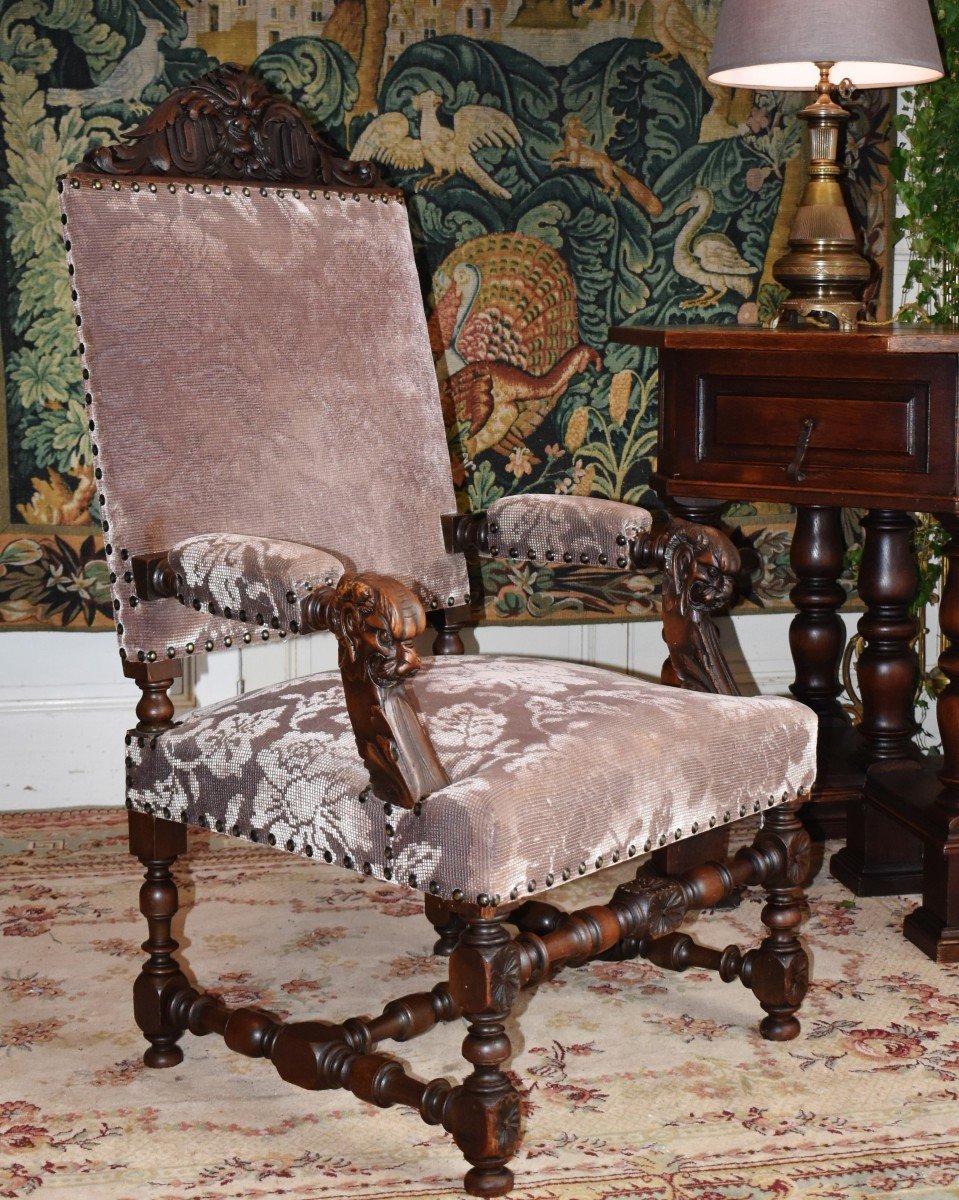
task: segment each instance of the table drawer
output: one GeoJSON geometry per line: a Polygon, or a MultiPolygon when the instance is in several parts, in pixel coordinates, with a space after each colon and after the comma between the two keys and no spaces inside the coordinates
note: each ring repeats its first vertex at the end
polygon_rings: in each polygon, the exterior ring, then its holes
{"type": "Polygon", "coordinates": [[[815,357],[765,353],[701,353],[694,356],[665,352],[662,361],[663,397],[660,472],[686,482],[734,482],[775,488],[849,491],[852,503],[856,492],[887,491],[894,480],[896,488],[920,496],[952,491],[956,456],[956,359],[945,355],[878,356],[825,354],[815,357]]]}

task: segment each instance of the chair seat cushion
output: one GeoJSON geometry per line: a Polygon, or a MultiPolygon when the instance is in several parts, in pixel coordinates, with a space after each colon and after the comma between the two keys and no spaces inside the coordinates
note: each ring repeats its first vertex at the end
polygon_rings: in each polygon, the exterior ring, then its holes
{"type": "Polygon", "coordinates": [[[133,807],[257,840],[449,898],[537,893],[625,858],[794,797],[811,785],[815,774],[816,716],[799,702],[773,697],[729,697],[680,691],[595,667],[550,660],[493,656],[429,658],[412,684],[416,700],[451,783],[422,802],[420,811],[398,809],[375,798],[355,746],[338,671],[296,679],[191,713],[180,725],[154,738],[128,736],[128,801],[133,807]]]}

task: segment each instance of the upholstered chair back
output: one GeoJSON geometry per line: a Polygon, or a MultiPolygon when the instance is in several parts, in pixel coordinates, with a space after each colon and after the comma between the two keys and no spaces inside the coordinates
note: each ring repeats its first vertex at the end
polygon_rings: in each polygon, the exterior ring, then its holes
{"type": "Polygon", "coordinates": [[[122,655],[150,659],[214,649],[243,636],[244,627],[180,606],[174,598],[138,605],[132,581],[130,557],[163,550],[192,535],[217,531],[299,542],[331,552],[351,570],[373,570],[401,577],[430,608],[463,603],[468,586],[464,559],[445,553],[440,516],[455,509],[444,427],[405,206],[396,194],[150,177],[105,178],[82,172],[63,180],[61,204],[73,286],[94,458],[122,655]]]}

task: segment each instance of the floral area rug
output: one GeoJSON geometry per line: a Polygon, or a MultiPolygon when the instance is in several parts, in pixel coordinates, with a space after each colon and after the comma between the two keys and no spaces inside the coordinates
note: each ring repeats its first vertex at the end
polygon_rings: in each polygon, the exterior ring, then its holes
{"type": "MultiPolygon", "coordinates": [[[[767,1044],[757,1034],[758,1007],[746,989],[698,971],[670,976],[646,963],[600,964],[564,974],[522,999],[512,1029],[515,1074],[525,1097],[525,1142],[516,1160],[517,1200],[826,1200],[888,1196],[943,1198],[959,1195],[959,970],[934,966],[899,936],[905,900],[852,901],[821,869],[810,889],[811,918],[806,928],[815,977],[799,1041],[767,1044]]],[[[0,1197],[60,1195],[86,1200],[205,1200],[244,1197],[308,1200],[461,1197],[462,1162],[449,1139],[405,1110],[368,1108],[343,1092],[308,1093],[283,1085],[269,1064],[231,1055],[218,1038],[185,1038],[185,1063],[160,1073],[143,1068],[129,1000],[143,932],[137,909],[138,866],[126,853],[124,812],[114,809],[0,815],[0,1197]]],[[[429,987],[445,974],[445,963],[429,954],[431,938],[419,896],[253,845],[196,834],[180,874],[185,910],[178,932],[189,969],[230,1003],[259,1005],[286,1016],[339,1018],[376,1012],[391,997],[429,987]]],[[[420,1078],[460,1076],[462,1026],[456,1022],[399,1049],[420,1078]]],[[[736,910],[699,916],[697,936],[713,945],[756,942],[761,899],[757,894],[736,910]]],[[[624,866],[564,890],[568,907],[604,900],[632,868],[624,866]]]]}

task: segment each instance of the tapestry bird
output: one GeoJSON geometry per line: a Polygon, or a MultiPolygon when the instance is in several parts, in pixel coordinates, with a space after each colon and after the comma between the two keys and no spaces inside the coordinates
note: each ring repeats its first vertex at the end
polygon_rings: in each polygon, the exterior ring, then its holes
{"type": "Polygon", "coordinates": [[[419,115],[419,138],[412,136],[409,120],[402,112],[387,112],[374,119],[361,134],[351,154],[352,160],[374,160],[398,169],[414,170],[429,166],[432,172],[416,183],[415,190],[434,187],[458,171],[489,194],[501,199],[510,199],[511,192],[496,182],[474,157],[476,151],[483,147],[520,146],[522,138],[515,124],[507,114],[486,105],[465,105],[454,114],[452,128],[441,125],[437,111],[444,102],[436,92],[428,90],[413,97],[412,106],[419,115]]]}
{"type": "Polygon", "coordinates": [[[653,35],[663,48],[650,56],[666,64],[681,57],[697,76],[712,99],[711,109],[704,116],[700,136],[700,141],[710,141],[733,136],[738,132],[729,122],[733,91],[713,83],[708,79],[708,65],[712,47],[711,39],[699,26],[685,0],[649,0],[653,15],[653,35]]]}
{"type": "Polygon", "coordinates": [[[160,74],[163,64],[159,43],[168,30],[162,21],[140,16],[144,29],[143,39],[122,57],[108,77],[95,86],[87,89],[63,88],[50,88],[47,92],[47,103],[56,106],[83,107],[119,102],[139,102],[143,92],[160,74]]]}
{"type": "Polygon", "coordinates": [[[700,295],[680,302],[683,309],[708,306],[720,301],[731,288],[748,299],[753,289],[752,277],[759,270],[744,259],[728,236],[720,232],[699,233],[713,212],[713,195],[706,187],[695,187],[687,201],[676,208],[676,214],[692,213],[677,238],[673,254],[673,265],[677,274],[701,286],[704,290],[700,295]]]}
{"type": "Polygon", "coordinates": [[[576,374],[603,366],[599,354],[579,340],[575,287],[567,266],[554,250],[537,239],[517,234],[496,234],[472,239],[451,253],[436,274],[437,296],[430,322],[431,342],[440,359],[441,397],[448,426],[466,425],[463,451],[470,460],[488,449],[508,457],[540,426],[576,374]]]}
{"type": "Polygon", "coordinates": [[[710,40],[697,24],[685,0],[650,0],[653,13],[653,33],[663,50],[652,56],[668,63],[682,56],[702,80],[706,80],[706,68],[712,45],[710,40]]]}

